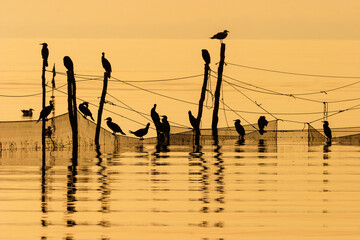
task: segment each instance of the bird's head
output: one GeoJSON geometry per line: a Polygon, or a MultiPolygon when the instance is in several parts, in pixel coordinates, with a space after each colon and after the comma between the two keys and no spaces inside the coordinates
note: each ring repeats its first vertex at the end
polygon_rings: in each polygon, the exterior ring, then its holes
{"type": "Polygon", "coordinates": [[[102,54],[103,58],[105,55],[105,53],[103,51],[102,54]]]}
{"type": "Polygon", "coordinates": [[[49,45],[46,43],[40,43],[40,45],[42,45],[46,47],[49,45]]]}
{"type": "Polygon", "coordinates": [[[51,99],[49,102],[50,105],[53,105],[53,101],[51,99]]]}
{"type": "Polygon", "coordinates": [[[30,108],[29,111],[34,111],[34,109],[30,108]]]}
{"type": "Polygon", "coordinates": [[[110,117],[109,117],[104,120],[111,121],[112,121],[112,118],[110,117]]]}
{"type": "Polygon", "coordinates": [[[237,120],[233,120],[236,122],[240,123],[240,119],[235,119],[237,120]]]}
{"type": "Polygon", "coordinates": [[[150,123],[147,123],[146,127],[148,128],[150,125],[150,123]]]}
{"type": "Polygon", "coordinates": [[[225,34],[226,33],[230,32],[228,30],[224,30],[225,34]]]}
{"type": "Polygon", "coordinates": [[[190,109],[188,112],[189,115],[192,115],[192,113],[190,109]]]}
{"type": "Polygon", "coordinates": [[[323,121],[324,125],[329,125],[328,121],[323,121]]]}
{"type": "Polygon", "coordinates": [[[167,116],[166,115],[162,115],[162,118],[166,120],[167,120],[167,116]]]}
{"type": "Polygon", "coordinates": [[[88,106],[89,102],[84,101],[83,104],[87,106],[88,106]]]}

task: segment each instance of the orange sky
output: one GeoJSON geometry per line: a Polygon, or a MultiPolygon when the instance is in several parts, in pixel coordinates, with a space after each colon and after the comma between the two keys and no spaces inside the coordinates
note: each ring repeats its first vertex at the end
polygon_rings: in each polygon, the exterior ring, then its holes
{"type": "Polygon", "coordinates": [[[133,0],[129,1],[109,0],[68,0],[54,1],[36,0],[32,1],[24,0],[1,0],[0,5],[0,37],[4,38],[21,37],[36,38],[40,37],[67,38],[71,37],[80,38],[111,38],[115,37],[126,38],[203,38],[214,32],[221,31],[225,29],[230,30],[232,38],[246,38],[265,39],[269,38],[282,39],[360,39],[360,0],[354,0],[266,0],[256,0],[252,1],[244,0],[175,0],[133,0]]]}

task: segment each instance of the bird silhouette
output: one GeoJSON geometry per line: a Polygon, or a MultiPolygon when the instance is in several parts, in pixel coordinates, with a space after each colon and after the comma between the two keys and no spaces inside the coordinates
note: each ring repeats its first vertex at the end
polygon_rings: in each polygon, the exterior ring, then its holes
{"type": "Polygon", "coordinates": [[[227,37],[229,31],[227,30],[222,31],[224,32],[220,32],[211,37],[211,39],[217,39],[221,41],[227,37]]]}
{"type": "Polygon", "coordinates": [[[69,56],[65,56],[63,59],[64,66],[66,67],[68,71],[72,72],[73,70],[73,63],[70,57],[69,56]]]}
{"type": "Polygon", "coordinates": [[[162,116],[162,121],[163,131],[165,134],[169,134],[170,132],[170,125],[167,119],[167,116],[165,115],[162,116]]]}
{"type": "Polygon", "coordinates": [[[50,105],[45,107],[40,113],[39,119],[38,119],[36,123],[38,123],[40,120],[41,119],[47,120],[47,116],[50,114],[53,109],[53,101],[49,101],[50,105]]]}
{"type": "Polygon", "coordinates": [[[329,143],[330,141],[331,143],[332,137],[332,133],[330,128],[329,125],[328,121],[324,121],[323,125],[323,129],[329,143]]]}
{"type": "Polygon", "coordinates": [[[144,128],[142,128],[136,131],[129,131],[130,133],[136,135],[134,136],[140,137],[140,141],[141,140],[145,139],[142,137],[145,136],[148,132],[148,128],[149,130],[150,123],[147,123],[146,127],[144,128]]]}
{"type": "Polygon", "coordinates": [[[154,123],[154,124],[159,131],[162,131],[162,125],[160,120],[160,116],[159,115],[156,111],[157,104],[154,104],[153,108],[151,110],[151,117],[154,123]]]}
{"type": "Polygon", "coordinates": [[[102,60],[101,58],[103,67],[104,68],[107,74],[108,78],[112,77],[111,76],[112,69],[111,66],[110,62],[105,58],[105,54],[106,53],[102,52],[102,60]]]}
{"type": "Polygon", "coordinates": [[[209,52],[205,49],[202,49],[202,54],[203,60],[204,60],[206,64],[210,64],[211,60],[209,52]]]}
{"type": "Polygon", "coordinates": [[[194,128],[192,129],[197,129],[199,126],[197,119],[193,116],[191,111],[189,109],[188,113],[189,117],[189,122],[190,120],[191,126],[194,128]]]}
{"type": "Polygon", "coordinates": [[[267,131],[264,131],[265,126],[267,126],[268,122],[265,117],[266,116],[260,116],[260,119],[259,117],[258,122],[259,132],[262,136],[264,132],[265,133],[267,131]]]}
{"type": "Polygon", "coordinates": [[[43,60],[44,66],[47,67],[48,65],[48,61],[49,51],[47,46],[49,45],[46,43],[40,43],[42,44],[39,44],[43,46],[41,52],[43,60]]]}
{"type": "Polygon", "coordinates": [[[25,110],[26,109],[21,110],[23,114],[23,116],[26,116],[31,117],[33,114],[34,109],[30,108],[31,109],[25,110]]]}
{"type": "Polygon", "coordinates": [[[93,119],[91,111],[88,108],[88,102],[84,102],[80,104],[79,103],[79,108],[80,112],[84,115],[85,119],[88,115],[94,122],[94,119],[93,119]]]}
{"type": "Polygon", "coordinates": [[[244,140],[245,131],[244,127],[240,124],[240,119],[236,119],[234,124],[236,129],[236,130],[240,136],[242,140],[243,138],[244,140]]]}
{"type": "Polygon", "coordinates": [[[107,117],[109,118],[106,118],[108,127],[113,131],[113,135],[116,135],[117,132],[121,133],[122,135],[126,135],[116,123],[112,122],[112,118],[111,117],[107,117]]]}

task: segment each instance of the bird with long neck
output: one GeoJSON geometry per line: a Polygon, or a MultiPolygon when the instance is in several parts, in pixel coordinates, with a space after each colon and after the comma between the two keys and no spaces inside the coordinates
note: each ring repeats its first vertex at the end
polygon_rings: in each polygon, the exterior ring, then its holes
{"type": "Polygon", "coordinates": [[[110,62],[105,58],[105,54],[106,53],[102,52],[102,59],[101,57],[103,68],[104,68],[106,73],[109,79],[111,76],[111,74],[112,70],[110,62]]]}
{"type": "Polygon", "coordinates": [[[49,45],[46,43],[40,43],[42,44],[39,44],[43,46],[41,52],[43,60],[44,66],[47,67],[48,65],[48,61],[49,51],[47,46],[49,45]]]}
{"type": "Polygon", "coordinates": [[[188,113],[189,117],[189,122],[190,120],[191,126],[192,126],[194,130],[199,128],[199,125],[197,119],[193,116],[191,111],[189,109],[188,113]]]}
{"type": "Polygon", "coordinates": [[[145,136],[148,132],[150,124],[151,123],[148,123],[145,128],[142,128],[136,131],[129,131],[130,133],[135,135],[136,136],[140,138],[140,140],[141,140],[145,139],[142,137],[145,136]]]}
{"type": "Polygon", "coordinates": [[[47,120],[48,115],[50,114],[53,109],[53,101],[48,102],[50,103],[50,105],[45,107],[40,113],[39,119],[38,119],[36,123],[38,123],[40,120],[41,119],[47,120]]]}
{"type": "Polygon", "coordinates": [[[119,133],[123,135],[126,135],[122,130],[119,125],[115,124],[117,123],[112,122],[112,118],[110,117],[109,117],[105,119],[107,122],[108,127],[113,131],[113,135],[116,135],[116,133],[119,133]]]}

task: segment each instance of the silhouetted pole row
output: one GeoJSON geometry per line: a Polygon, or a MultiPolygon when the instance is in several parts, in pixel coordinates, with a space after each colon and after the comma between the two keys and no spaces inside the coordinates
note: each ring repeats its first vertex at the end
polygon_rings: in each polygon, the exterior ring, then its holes
{"type": "Polygon", "coordinates": [[[101,124],[101,120],[102,116],[103,108],[105,102],[106,92],[107,94],[108,77],[108,73],[106,72],[105,71],[104,76],[103,89],[100,101],[97,118],[96,132],[95,135],[95,142],[96,148],[100,148],[99,140],[101,124]]]}
{"type": "Polygon", "coordinates": [[[202,55],[203,59],[205,62],[204,75],[204,79],[201,94],[199,102],[198,110],[198,114],[196,119],[195,132],[195,145],[200,145],[200,126],[203,109],[203,104],[205,99],[207,83],[210,70],[210,65],[209,67],[210,61],[210,56],[209,52],[205,49],[202,50],[202,55]]]}
{"type": "Polygon", "coordinates": [[[213,113],[212,124],[212,132],[214,140],[214,144],[218,144],[218,131],[217,133],[218,116],[219,104],[220,94],[222,79],[223,67],[225,60],[225,44],[221,42],[220,62],[219,63],[218,72],[218,76],[215,93],[215,100],[213,113]]]}
{"type": "Polygon", "coordinates": [[[77,115],[76,94],[76,86],[74,74],[73,63],[70,57],[66,56],[64,58],[64,64],[68,71],[67,71],[68,93],[68,106],[69,118],[72,130],[73,152],[73,159],[77,159],[78,139],[78,130],[77,115]]]}

